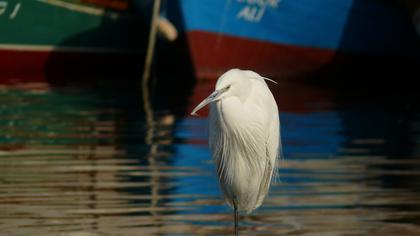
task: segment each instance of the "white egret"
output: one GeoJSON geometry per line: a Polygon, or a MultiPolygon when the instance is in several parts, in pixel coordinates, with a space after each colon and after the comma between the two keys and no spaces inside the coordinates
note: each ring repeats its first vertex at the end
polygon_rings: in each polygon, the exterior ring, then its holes
{"type": "Polygon", "coordinates": [[[231,69],[222,75],[216,83],[215,90],[194,109],[191,114],[196,116],[196,112],[210,103],[209,124],[209,145],[212,156],[216,164],[220,185],[227,203],[234,209],[235,229],[235,235],[238,235],[238,225],[239,211],[249,213],[260,206],[268,192],[271,181],[277,173],[277,165],[279,153],[280,139],[279,114],[275,100],[264,80],[274,81],[263,77],[253,71],[236,69],[231,69]]]}

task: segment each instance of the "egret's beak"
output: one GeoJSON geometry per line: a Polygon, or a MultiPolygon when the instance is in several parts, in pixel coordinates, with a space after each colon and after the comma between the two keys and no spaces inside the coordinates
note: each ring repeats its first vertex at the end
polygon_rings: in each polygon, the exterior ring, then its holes
{"type": "Polygon", "coordinates": [[[195,107],[191,113],[191,115],[199,115],[196,112],[203,108],[205,106],[212,102],[217,101],[220,97],[220,95],[226,90],[220,89],[222,90],[216,90],[212,93],[198,105],[195,107]]]}

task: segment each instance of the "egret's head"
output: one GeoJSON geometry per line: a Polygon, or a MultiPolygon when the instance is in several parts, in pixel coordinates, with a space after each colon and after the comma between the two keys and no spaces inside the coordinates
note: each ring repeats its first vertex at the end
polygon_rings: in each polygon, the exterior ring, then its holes
{"type": "MultiPolygon", "coordinates": [[[[247,97],[249,93],[252,88],[252,84],[251,79],[258,79],[264,82],[264,79],[269,80],[269,79],[262,77],[258,74],[252,71],[246,70],[235,69],[231,69],[223,74],[217,81],[215,88],[215,91],[211,94],[198,105],[195,107],[191,113],[191,115],[197,115],[197,111],[210,103],[218,101],[231,96],[235,96],[239,98],[243,102],[247,97]]],[[[270,80],[271,81],[275,83],[274,81],[270,80]]]]}

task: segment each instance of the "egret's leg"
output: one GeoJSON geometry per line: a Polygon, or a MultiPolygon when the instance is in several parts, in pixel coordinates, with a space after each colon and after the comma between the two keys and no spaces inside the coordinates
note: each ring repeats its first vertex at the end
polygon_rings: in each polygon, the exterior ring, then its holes
{"type": "Polygon", "coordinates": [[[236,203],[234,203],[234,222],[235,232],[235,236],[238,236],[239,234],[239,230],[238,226],[239,222],[239,215],[236,203]]]}

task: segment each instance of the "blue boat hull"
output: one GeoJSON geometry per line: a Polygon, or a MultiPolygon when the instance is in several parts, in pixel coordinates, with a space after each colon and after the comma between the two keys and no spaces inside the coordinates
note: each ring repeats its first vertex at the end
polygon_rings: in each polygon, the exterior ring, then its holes
{"type": "Polygon", "coordinates": [[[257,70],[275,77],[282,77],[316,71],[321,66],[332,61],[337,53],[346,54],[375,55],[417,58],[419,54],[419,42],[413,26],[404,10],[395,1],[373,0],[224,0],[178,0],[182,18],[181,27],[186,33],[193,63],[198,77],[214,77],[230,67],[245,67],[257,70]],[[249,58],[258,58],[253,60],[249,58]]]}

